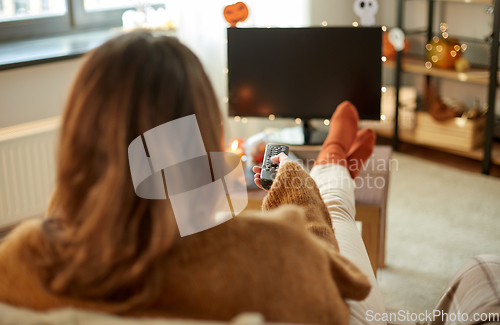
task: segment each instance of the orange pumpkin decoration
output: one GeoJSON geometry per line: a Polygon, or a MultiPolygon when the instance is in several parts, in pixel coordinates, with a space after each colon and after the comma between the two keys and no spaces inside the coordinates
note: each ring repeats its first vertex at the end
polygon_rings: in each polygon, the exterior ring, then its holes
{"type": "Polygon", "coordinates": [[[224,15],[225,19],[229,22],[231,27],[236,27],[237,22],[242,22],[246,20],[248,16],[249,12],[248,11],[248,7],[242,2],[238,2],[234,4],[226,6],[224,10],[224,15]]]}
{"type": "Polygon", "coordinates": [[[463,50],[458,40],[453,38],[447,38],[435,36],[429,42],[426,46],[428,53],[428,59],[432,66],[443,69],[453,69],[454,67],[455,61],[459,59],[463,50]]]}

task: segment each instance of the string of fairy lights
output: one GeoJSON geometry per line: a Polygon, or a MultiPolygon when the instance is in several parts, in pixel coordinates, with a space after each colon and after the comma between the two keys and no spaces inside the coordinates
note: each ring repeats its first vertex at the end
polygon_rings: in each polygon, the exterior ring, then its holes
{"type": "MultiPolygon", "coordinates": [[[[248,119],[245,117],[238,116],[234,116],[234,121],[238,123],[240,122],[244,124],[248,123],[248,119]]],[[[271,114],[267,117],[270,121],[274,121],[277,117],[273,114],[271,114]]],[[[327,126],[331,123],[329,119],[323,119],[323,124],[327,126]]],[[[296,124],[300,124],[302,123],[302,119],[300,118],[295,118],[295,122],[296,124]]],[[[229,98],[226,96],[222,99],[225,104],[229,103],[229,98]]],[[[328,27],[328,21],[324,21],[320,24],[324,27],[328,27]]],[[[228,74],[229,72],[228,68],[224,68],[223,70],[223,74],[228,74]]],[[[359,26],[358,22],[353,22],[352,25],[353,27],[357,27],[359,26]]],[[[385,31],[387,30],[386,26],[382,26],[382,30],[385,31]]],[[[382,61],[385,62],[385,57],[382,57],[382,61]]],[[[267,28],[272,28],[268,24],[267,28]]],[[[226,38],[226,43],[228,43],[228,41],[226,38]]],[[[383,90],[386,87],[382,87],[383,90]]]]}
{"type": "MultiPolygon", "coordinates": [[[[447,50],[452,58],[459,58],[463,52],[467,49],[467,45],[464,43],[460,44],[456,42],[450,46],[445,47],[443,42],[455,41],[449,37],[447,30],[449,26],[445,23],[441,23],[440,25],[441,37],[435,36],[427,43],[425,48],[428,52],[428,60],[423,64],[428,70],[435,66],[439,67],[438,63],[442,60],[443,55],[447,50]]],[[[239,116],[234,116],[234,121],[238,123],[240,122],[244,124],[248,123],[248,118],[239,116]]],[[[273,114],[269,114],[268,119],[273,122],[277,117],[273,114]]],[[[381,56],[381,59],[384,63],[388,61],[387,56],[381,56]]],[[[331,122],[327,119],[323,119],[323,123],[328,126],[331,122]]],[[[387,32],[388,30],[387,26],[381,26],[382,32],[387,32]]],[[[223,97],[223,102],[227,104],[229,101],[229,97],[223,97]]],[[[294,123],[299,124],[303,121],[299,118],[296,118],[294,123]]],[[[320,24],[324,27],[328,26],[328,21],[324,21],[320,24]]],[[[385,86],[380,89],[382,93],[388,92],[385,86]]],[[[358,27],[359,23],[355,21],[352,24],[353,27],[358,27]]],[[[228,68],[224,68],[223,73],[228,75],[228,68]]],[[[381,119],[382,121],[386,120],[386,116],[381,114],[381,119]]],[[[271,26],[266,26],[267,28],[271,28],[271,26]]]]}

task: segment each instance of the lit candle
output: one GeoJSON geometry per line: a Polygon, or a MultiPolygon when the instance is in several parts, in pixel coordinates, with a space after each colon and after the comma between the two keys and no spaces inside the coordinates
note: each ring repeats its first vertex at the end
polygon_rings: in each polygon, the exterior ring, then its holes
{"type": "Polygon", "coordinates": [[[240,158],[244,156],[245,152],[244,153],[243,146],[244,140],[242,139],[234,139],[232,142],[228,151],[233,153],[237,154],[240,158]]]}

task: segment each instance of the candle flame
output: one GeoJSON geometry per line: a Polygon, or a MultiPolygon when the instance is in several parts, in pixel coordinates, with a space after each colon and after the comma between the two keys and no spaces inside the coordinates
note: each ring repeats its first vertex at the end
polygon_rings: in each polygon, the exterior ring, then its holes
{"type": "Polygon", "coordinates": [[[237,150],[239,145],[239,141],[235,139],[235,141],[234,139],[231,145],[231,149],[232,151],[236,151],[237,150]]]}

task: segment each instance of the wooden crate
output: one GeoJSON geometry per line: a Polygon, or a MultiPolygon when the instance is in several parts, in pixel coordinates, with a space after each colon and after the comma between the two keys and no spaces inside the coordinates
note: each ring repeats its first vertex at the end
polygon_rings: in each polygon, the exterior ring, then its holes
{"type": "Polygon", "coordinates": [[[485,118],[470,119],[456,118],[441,122],[435,120],[428,112],[417,112],[417,120],[415,132],[415,139],[417,143],[431,146],[463,151],[470,151],[482,146],[484,140],[485,122],[485,118]]]}

